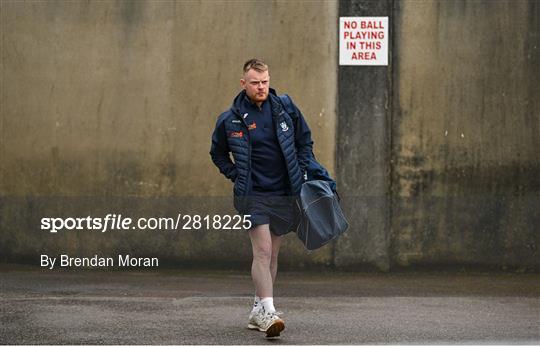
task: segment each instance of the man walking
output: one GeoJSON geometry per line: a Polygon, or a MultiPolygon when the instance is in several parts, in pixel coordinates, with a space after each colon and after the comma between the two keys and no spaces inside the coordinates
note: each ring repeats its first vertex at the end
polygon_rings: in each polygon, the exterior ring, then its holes
{"type": "Polygon", "coordinates": [[[278,255],[283,235],[293,230],[294,218],[294,197],[299,194],[303,181],[308,178],[310,160],[313,159],[311,133],[300,111],[286,95],[278,96],[275,91],[269,87],[270,77],[267,64],[258,59],[251,59],[244,64],[241,82],[242,91],[235,98],[230,109],[219,115],[212,137],[211,156],[214,163],[223,175],[234,182],[234,206],[241,215],[249,215],[253,226],[249,231],[253,255],[251,274],[255,287],[255,296],[252,311],[249,316],[248,328],[266,332],[267,337],[279,336],[285,325],[282,314],[276,311],[273,301],[273,287],[276,277],[278,265],[278,255]],[[229,153],[232,153],[234,161],[231,160],[229,153]]]}

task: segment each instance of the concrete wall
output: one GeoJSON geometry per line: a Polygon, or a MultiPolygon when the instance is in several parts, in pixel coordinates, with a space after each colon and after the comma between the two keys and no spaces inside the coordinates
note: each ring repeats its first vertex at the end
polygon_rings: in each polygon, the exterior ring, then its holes
{"type": "Polygon", "coordinates": [[[339,71],[339,98],[337,176],[344,195],[344,208],[353,226],[337,243],[335,250],[335,265],[358,267],[369,265],[382,270],[411,266],[473,266],[539,268],[540,190],[540,97],[538,81],[540,74],[539,3],[534,1],[390,1],[351,0],[340,2],[340,16],[390,16],[391,60],[388,67],[340,66],[339,71]]]}
{"type": "MultiPolygon", "coordinates": [[[[335,131],[337,2],[330,1],[305,4],[290,2],[147,1],[65,2],[50,1],[36,2],[1,1],[2,56],[1,133],[0,149],[2,156],[0,187],[1,205],[0,251],[3,259],[33,258],[42,251],[88,254],[107,253],[130,248],[138,254],[158,253],[172,259],[216,262],[226,260],[250,262],[249,237],[238,232],[226,235],[216,231],[174,234],[44,234],[39,228],[39,217],[63,214],[74,216],[122,211],[133,216],[180,212],[231,212],[232,185],[217,172],[209,157],[210,138],[217,116],[228,107],[239,90],[242,64],[250,57],[262,57],[270,65],[271,83],[279,92],[288,92],[303,111],[313,131],[316,155],[333,173],[334,169],[335,131]]],[[[308,256],[292,238],[284,249],[283,260],[296,263],[325,263],[329,261],[330,249],[308,256]]]]}
{"type": "MultiPolygon", "coordinates": [[[[348,216],[351,227],[337,242],[335,250],[335,261],[337,266],[355,266],[368,264],[387,271],[390,265],[389,250],[389,235],[390,207],[388,194],[390,165],[389,157],[390,137],[389,126],[391,87],[390,69],[385,66],[339,66],[338,103],[339,107],[337,148],[337,177],[343,201],[344,212],[348,216]]],[[[340,2],[340,16],[391,16],[392,3],[388,1],[377,1],[362,0],[340,2]]],[[[392,28],[388,33],[392,38],[392,28]]],[[[393,46],[389,45],[390,52],[393,46]]]]}
{"type": "Polygon", "coordinates": [[[251,56],[263,57],[271,66],[272,86],[291,95],[303,110],[314,133],[316,157],[335,174],[351,228],[340,240],[313,253],[306,253],[292,234],[287,237],[281,256],[284,266],[330,265],[358,268],[371,265],[381,270],[418,265],[478,265],[529,268],[539,268],[540,180],[539,32],[539,4],[535,1],[468,1],[345,0],[338,2],[181,2],[127,1],[105,2],[0,2],[1,21],[0,200],[0,258],[5,261],[36,261],[38,253],[103,254],[129,252],[138,255],[157,255],[170,263],[230,266],[236,263],[247,267],[251,259],[249,239],[243,232],[196,231],[186,232],[71,232],[53,235],[39,230],[41,216],[103,216],[111,211],[134,217],[170,216],[179,213],[232,213],[231,184],[220,175],[209,159],[210,136],[217,115],[228,107],[238,91],[242,63],[251,56]],[[388,67],[337,67],[337,25],[339,16],[390,16],[390,62],[388,67]]]}
{"type": "Polygon", "coordinates": [[[395,3],[394,22],[395,28],[394,45],[392,137],[392,196],[391,256],[395,265],[426,264],[478,264],[492,266],[538,266],[540,262],[538,250],[540,223],[539,213],[540,203],[540,86],[540,4],[536,1],[500,1],[399,1],[395,3]]]}

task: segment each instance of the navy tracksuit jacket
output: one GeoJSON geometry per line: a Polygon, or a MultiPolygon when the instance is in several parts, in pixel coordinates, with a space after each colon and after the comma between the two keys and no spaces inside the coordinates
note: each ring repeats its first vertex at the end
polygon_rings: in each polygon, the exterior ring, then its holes
{"type": "MultiPolygon", "coordinates": [[[[335,192],[336,186],[335,182],[331,179],[326,169],[316,161],[312,151],[313,143],[310,130],[302,114],[287,95],[277,96],[275,90],[271,88],[268,98],[270,103],[273,122],[279,144],[285,160],[285,165],[287,169],[289,185],[287,191],[290,196],[299,196],[303,181],[310,180],[326,180],[331,182],[332,188],[335,192]]],[[[239,210],[242,206],[237,202],[238,198],[249,196],[252,192],[251,175],[251,141],[248,126],[240,111],[241,105],[245,96],[245,90],[236,96],[230,109],[226,111],[219,116],[213,133],[210,154],[213,161],[223,175],[234,182],[235,207],[239,210]],[[231,159],[229,153],[233,155],[234,163],[231,159]]]]}

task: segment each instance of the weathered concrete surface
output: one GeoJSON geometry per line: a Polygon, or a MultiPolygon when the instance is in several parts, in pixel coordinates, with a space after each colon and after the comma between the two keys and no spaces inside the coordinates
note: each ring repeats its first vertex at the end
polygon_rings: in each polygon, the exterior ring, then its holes
{"type": "Polygon", "coordinates": [[[353,0],[340,2],[340,16],[390,16],[390,51],[389,67],[339,67],[337,176],[344,197],[343,204],[352,226],[335,247],[335,263],[339,266],[359,266],[370,264],[384,270],[394,266],[423,265],[485,265],[503,268],[511,266],[539,269],[540,189],[540,90],[537,81],[540,75],[539,3],[535,1],[383,1],[353,0]]]}
{"type": "MultiPolygon", "coordinates": [[[[4,266],[1,270],[2,279],[0,296],[2,329],[0,340],[3,344],[31,343],[66,344],[268,344],[262,334],[248,330],[246,324],[252,298],[252,284],[246,272],[188,271],[164,271],[158,272],[54,271],[4,266]]],[[[540,343],[539,325],[540,319],[540,282],[537,274],[439,273],[361,274],[297,272],[282,272],[277,277],[275,306],[285,313],[286,328],[277,344],[373,344],[377,343],[526,344],[540,343]]]]}
{"type": "MultiPolygon", "coordinates": [[[[386,271],[390,267],[388,230],[390,218],[388,198],[390,163],[389,158],[390,136],[389,125],[391,84],[388,66],[339,66],[338,104],[339,108],[337,147],[337,169],[338,189],[343,198],[344,211],[352,226],[337,242],[335,252],[335,263],[339,266],[355,265],[368,263],[386,271]]],[[[391,16],[391,2],[384,1],[353,0],[340,2],[340,16],[391,16]]],[[[387,31],[392,38],[392,31],[390,27],[387,31]]]]}
{"type": "Polygon", "coordinates": [[[181,1],[45,2],[1,1],[0,190],[0,260],[37,262],[39,254],[112,255],[127,251],[138,256],[158,256],[172,263],[220,266],[250,264],[250,243],[242,232],[170,232],[94,233],[66,232],[53,235],[39,230],[41,216],[102,216],[119,212],[133,217],[172,216],[178,213],[231,214],[231,184],[219,175],[208,156],[210,134],[217,115],[227,107],[238,90],[241,64],[249,57],[260,56],[270,63],[273,87],[289,93],[301,107],[312,127],[317,158],[336,175],[351,229],[336,244],[308,254],[291,234],[285,243],[281,258],[284,266],[374,266],[382,270],[411,265],[479,265],[539,270],[540,218],[540,121],[539,3],[535,1],[383,1],[353,0],[337,2],[185,2],[181,1]],[[337,24],[339,16],[390,16],[391,57],[389,67],[337,67],[337,24]]]}
{"type": "MultiPolygon", "coordinates": [[[[245,261],[249,243],[239,244],[240,235],[228,237],[214,231],[176,235],[172,242],[170,236],[114,235],[114,242],[108,237],[42,234],[39,229],[39,218],[56,214],[83,216],[107,212],[127,211],[134,215],[167,213],[175,209],[183,213],[193,210],[203,215],[211,211],[230,212],[230,201],[206,201],[203,208],[197,199],[178,205],[165,207],[152,199],[185,196],[231,196],[232,186],[213,165],[209,156],[210,138],[217,116],[228,107],[238,91],[242,65],[249,57],[261,57],[269,63],[273,86],[280,92],[288,92],[301,108],[312,128],[317,156],[333,173],[334,169],[336,71],[336,31],[337,3],[333,1],[302,3],[289,2],[147,1],[66,2],[48,1],[34,2],[0,1],[1,29],[0,196],[1,221],[0,240],[2,257],[14,260],[39,254],[41,247],[84,253],[128,248],[143,255],[161,251],[181,259],[245,261]],[[241,247],[231,254],[229,248],[241,247]],[[124,198],[132,204],[117,201],[124,198]]],[[[330,249],[323,249],[315,256],[307,255],[295,241],[296,246],[285,246],[282,253],[301,262],[327,263],[330,259],[330,249]]]]}
{"type": "Polygon", "coordinates": [[[539,268],[540,190],[540,87],[538,80],[540,73],[540,4],[536,1],[396,1],[394,15],[395,34],[393,56],[394,108],[392,118],[392,206],[391,257],[394,265],[429,264],[473,264],[532,267],[539,268]]]}

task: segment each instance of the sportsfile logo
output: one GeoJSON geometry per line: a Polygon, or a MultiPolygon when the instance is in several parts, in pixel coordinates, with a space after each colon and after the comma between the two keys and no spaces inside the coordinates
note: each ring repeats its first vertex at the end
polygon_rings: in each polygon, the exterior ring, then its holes
{"type": "Polygon", "coordinates": [[[66,218],[41,218],[41,230],[48,230],[52,233],[56,233],[60,230],[101,230],[101,232],[105,232],[111,229],[129,229],[132,222],[131,218],[124,218],[120,215],[112,214],[107,214],[105,218],[93,217],[89,216],[82,218],[83,217],[74,218],[70,217],[66,218]]]}
{"type": "Polygon", "coordinates": [[[58,233],[58,231],[91,230],[96,230],[103,233],[112,230],[212,230],[231,230],[250,229],[252,226],[251,219],[251,215],[198,215],[182,214],[178,213],[176,217],[138,218],[135,223],[132,218],[123,216],[120,214],[107,214],[104,218],[91,216],[83,217],[69,217],[65,218],[55,217],[47,217],[41,218],[41,230],[49,231],[51,233],[58,233]]]}

